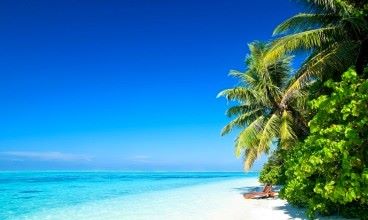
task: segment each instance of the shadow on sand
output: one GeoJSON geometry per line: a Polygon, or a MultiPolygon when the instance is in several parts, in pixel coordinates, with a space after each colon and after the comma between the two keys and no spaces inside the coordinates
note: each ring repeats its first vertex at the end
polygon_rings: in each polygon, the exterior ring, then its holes
{"type": "Polygon", "coordinates": [[[286,203],[286,204],[279,206],[274,207],[273,209],[276,210],[280,210],[284,212],[286,214],[290,216],[290,219],[297,219],[306,220],[308,219],[305,213],[305,210],[289,205],[291,204],[286,203]]]}
{"type": "MultiPolygon", "coordinates": [[[[289,216],[290,216],[290,219],[295,219],[306,220],[308,219],[306,215],[304,210],[293,206],[287,203],[284,203],[286,204],[274,207],[273,208],[274,210],[278,210],[282,211],[289,216]]],[[[250,186],[252,187],[248,187],[232,188],[237,191],[241,194],[252,192],[260,192],[262,191],[264,187],[262,186],[250,186]]],[[[273,186],[273,191],[277,192],[279,191],[281,187],[279,186],[273,186]]],[[[267,199],[268,200],[272,198],[267,199]]]]}

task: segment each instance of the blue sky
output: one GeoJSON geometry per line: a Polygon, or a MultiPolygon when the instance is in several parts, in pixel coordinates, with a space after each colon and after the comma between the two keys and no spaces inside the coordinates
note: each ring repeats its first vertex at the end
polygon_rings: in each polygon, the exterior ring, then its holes
{"type": "MultiPolygon", "coordinates": [[[[216,99],[217,92],[235,85],[236,81],[226,76],[230,69],[244,69],[243,61],[247,53],[247,43],[256,40],[267,40],[271,38],[273,28],[283,20],[300,11],[299,4],[288,0],[260,0],[256,1],[236,0],[219,1],[177,0],[128,0],[122,1],[100,0],[78,1],[2,0],[0,4],[0,64],[0,169],[108,169],[131,170],[242,170],[241,160],[234,158],[233,147],[234,135],[220,137],[220,129],[229,120],[223,115],[228,105],[224,99],[216,99]]],[[[259,169],[262,159],[254,168],[259,169]]]]}

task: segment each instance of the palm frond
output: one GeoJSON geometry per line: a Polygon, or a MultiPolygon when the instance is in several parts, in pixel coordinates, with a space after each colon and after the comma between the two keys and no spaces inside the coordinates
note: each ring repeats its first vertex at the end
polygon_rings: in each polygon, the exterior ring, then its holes
{"type": "Polygon", "coordinates": [[[227,100],[239,102],[239,104],[228,109],[226,113],[229,117],[237,116],[233,120],[224,127],[222,131],[222,135],[229,133],[235,128],[242,128],[235,141],[235,153],[237,157],[244,155],[244,165],[245,169],[249,169],[257,158],[264,153],[268,153],[273,140],[279,139],[281,118],[278,104],[281,100],[290,78],[292,56],[285,54],[281,55],[276,59],[269,61],[264,59],[268,49],[269,45],[261,42],[254,42],[249,45],[250,55],[247,56],[246,63],[247,66],[245,72],[235,71],[231,71],[230,75],[236,77],[240,81],[239,86],[220,92],[218,96],[224,96],[227,100]]]}
{"type": "Polygon", "coordinates": [[[357,16],[353,17],[346,17],[342,19],[341,20],[341,25],[345,30],[346,28],[347,32],[352,39],[359,39],[360,36],[367,36],[368,34],[368,22],[366,18],[362,16],[357,16]]]}
{"type": "Polygon", "coordinates": [[[298,32],[302,32],[321,27],[328,24],[335,23],[336,21],[340,16],[339,16],[335,14],[316,14],[300,13],[288,19],[276,27],[273,33],[274,37],[275,35],[286,34],[293,34],[298,32]]]}
{"type": "Polygon", "coordinates": [[[264,126],[263,131],[259,134],[260,138],[259,144],[257,148],[257,155],[260,156],[262,152],[268,153],[269,152],[269,148],[271,143],[274,138],[278,137],[279,133],[279,131],[280,117],[276,114],[274,113],[267,121],[264,126]]]}
{"type": "Polygon", "coordinates": [[[353,63],[354,63],[358,52],[357,50],[358,44],[349,41],[342,42],[336,43],[313,56],[303,64],[296,74],[296,76],[292,83],[285,92],[281,101],[281,104],[285,104],[296,94],[298,94],[299,90],[306,86],[311,80],[322,77],[322,75],[329,76],[335,73],[338,73],[342,70],[346,69],[353,63]]]}
{"type": "Polygon", "coordinates": [[[255,120],[246,128],[242,131],[240,133],[235,142],[236,142],[235,147],[235,153],[238,158],[242,153],[244,149],[250,148],[258,146],[259,140],[258,134],[263,128],[264,120],[264,116],[260,116],[255,120]]]}
{"type": "Polygon", "coordinates": [[[225,97],[227,100],[232,101],[238,101],[243,102],[255,100],[256,98],[254,94],[250,89],[242,87],[234,87],[236,88],[227,89],[220,92],[217,96],[218,97],[225,97]]]}
{"type": "Polygon", "coordinates": [[[247,148],[244,153],[244,160],[243,158],[244,162],[244,170],[249,170],[253,165],[255,161],[258,158],[257,149],[254,147],[250,148],[247,148]]]}
{"type": "Polygon", "coordinates": [[[258,117],[261,113],[262,108],[259,108],[242,114],[238,117],[233,120],[229,123],[222,129],[221,134],[222,136],[227,134],[232,131],[235,127],[241,128],[246,126],[246,125],[250,123],[258,117]]]}
{"type": "Polygon", "coordinates": [[[267,62],[271,62],[278,59],[285,54],[289,53],[289,52],[314,50],[316,48],[322,48],[327,45],[342,39],[346,38],[344,31],[337,27],[325,27],[327,28],[322,28],[310,30],[306,31],[285,36],[275,40],[272,44],[270,48],[264,58],[267,62]]]}
{"type": "Polygon", "coordinates": [[[229,74],[228,75],[233,77],[242,79],[242,78],[244,74],[243,72],[236,70],[230,70],[229,74]]]}
{"type": "Polygon", "coordinates": [[[343,13],[350,13],[354,10],[354,6],[350,3],[348,1],[336,0],[303,0],[307,3],[313,7],[318,10],[322,10],[324,11],[342,14],[343,13]]]}
{"type": "Polygon", "coordinates": [[[229,73],[229,76],[236,77],[234,78],[240,79],[240,83],[244,86],[254,86],[256,85],[258,80],[257,80],[256,76],[249,71],[243,72],[235,70],[231,70],[229,73]]]}
{"type": "Polygon", "coordinates": [[[248,45],[250,53],[251,56],[248,57],[254,57],[253,62],[256,61],[261,61],[261,59],[260,59],[263,55],[263,54],[267,47],[267,43],[262,42],[258,41],[255,41],[249,44],[248,45]]]}
{"type": "Polygon", "coordinates": [[[282,147],[286,148],[290,146],[291,144],[291,143],[295,142],[296,138],[296,136],[292,128],[292,121],[293,121],[291,112],[289,112],[286,110],[285,109],[282,113],[281,119],[280,132],[280,143],[282,147]]]}
{"type": "Polygon", "coordinates": [[[255,110],[257,110],[255,111],[261,110],[261,106],[252,105],[248,105],[244,104],[245,105],[239,105],[230,107],[226,112],[226,115],[229,117],[238,116],[243,114],[247,114],[255,110]]]}
{"type": "Polygon", "coordinates": [[[267,74],[269,75],[269,79],[271,79],[271,81],[270,85],[272,85],[283,90],[286,84],[286,83],[289,79],[289,74],[291,71],[291,63],[293,58],[294,57],[289,55],[285,55],[275,62],[268,64],[267,65],[267,74]]]}

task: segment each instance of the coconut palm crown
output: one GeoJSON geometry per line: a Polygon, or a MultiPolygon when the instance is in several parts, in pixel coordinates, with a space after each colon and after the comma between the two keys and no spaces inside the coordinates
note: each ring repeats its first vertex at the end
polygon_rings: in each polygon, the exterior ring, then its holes
{"type": "MultiPolygon", "coordinates": [[[[368,1],[356,0],[302,0],[308,5],[310,9],[308,13],[300,13],[288,19],[279,25],[274,31],[274,35],[279,37],[273,41],[268,53],[265,58],[269,62],[282,56],[289,53],[303,51],[309,53],[310,55],[295,75],[295,80],[290,88],[290,92],[303,87],[318,79],[323,80],[331,77],[336,78],[340,77],[341,73],[351,66],[355,66],[358,73],[363,74],[363,69],[367,65],[368,59],[368,1]]],[[[286,95],[282,103],[287,102],[288,96],[286,95]]]]}
{"type": "Polygon", "coordinates": [[[305,132],[307,126],[303,119],[302,115],[304,104],[303,98],[305,95],[298,89],[294,93],[289,91],[289,97],[287,102],[281,104],[285,93],[289,89],[291,68],[290,64],[293,57],[285,55],[281,56],[273,62],[269,63],[264,59],[268,48],[267,44],[259,42],[254,42],[249,45],[250,53],[246,59],[245,63],[247,68],[245,72],[231,71],[229,75],[236,77],[240,81],[238,86],[224,90],[218,94],[218,97],[224,97],[229,101],[235,101],[237,105],[230,107],[225,114],[233,119],[222,129],[222,135],[229,133],[235,128],[240,128],[241,130],[235,141],[235,150],[237,157],[244,155],[244,165],[245,169],[249,169],[257,158],[264,153],[269,153],[272,143],[276,143],[280,146],[286,148],[296,141],[296,134],[299,132],[305,132]]]}

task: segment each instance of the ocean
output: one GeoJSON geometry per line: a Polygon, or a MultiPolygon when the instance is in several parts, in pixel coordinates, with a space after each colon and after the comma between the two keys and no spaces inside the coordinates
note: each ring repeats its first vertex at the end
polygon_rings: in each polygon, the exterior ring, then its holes
{"type": "Polygon", "coordinates": [[[190,203],[199,199],[205,199],[206,188],[199,188],[210,184],[215,192],[217,188],[216,183],[239,181],[255,180],[259,173],[227,172],[103,172],[58,172],[60,171],[35,172],[0,172],[0,219],[5,220],[31,219],[40,220],[48,219],[52,220],[95,219],[154,219],[157,212],[157,217],[164,214],[168,217],[170,213],[179,212],[184,209],[190,209],[194,210],[199,207],[192,207],[188,204],[181,204],[171,205],[175,203],[190,203]],[[166,207],[171,206],[177,210],[171,210],[166,207]],[[174,191],[180,189],[180,193],[174,191]]]}

